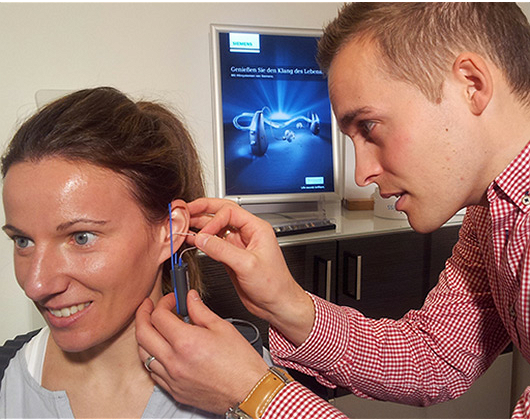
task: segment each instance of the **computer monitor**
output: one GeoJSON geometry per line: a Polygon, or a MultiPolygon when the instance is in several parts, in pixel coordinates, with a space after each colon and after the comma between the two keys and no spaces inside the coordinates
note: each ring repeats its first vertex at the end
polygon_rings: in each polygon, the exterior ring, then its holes
{"type": "Polygon", "coordinates": [[[325,201],[341,201],[341,176],[339,131],[330,106],[327,82],[316,61],[317,44],[322,31],[313,29],[305,29],[211,25],[212,65],[216,178],[216,193],[218,197],[233,199],[256,213],[290,209],[307,211],[309,204],[325,201]]]}

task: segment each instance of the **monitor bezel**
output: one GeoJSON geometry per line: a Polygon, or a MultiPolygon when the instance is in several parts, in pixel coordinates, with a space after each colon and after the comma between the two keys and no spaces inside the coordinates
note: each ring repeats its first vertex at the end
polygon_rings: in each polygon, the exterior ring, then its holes
{"type": "Polygon", "coordinates": [[[264,26],[242,25],[210,24],[210,29],[212,88],[213,122],[214,138],[215,190],[216,197],[228,199],[235,201],[239,204],[257,204],[316,201],[338,201],[342,199],[343,180],[342,149],[343,145],[342,136],[332,109],[331,114],[332,157],[333,163],[333,191],[327,192],[298,193],[226,195],[225,182],[224,149],[223,116],[220,56],[219,33],[233,32],[246,33],[257,33],[267,35],[302,36],[311,37],[320,37],[323,33],[321,29],[264,26]]]}

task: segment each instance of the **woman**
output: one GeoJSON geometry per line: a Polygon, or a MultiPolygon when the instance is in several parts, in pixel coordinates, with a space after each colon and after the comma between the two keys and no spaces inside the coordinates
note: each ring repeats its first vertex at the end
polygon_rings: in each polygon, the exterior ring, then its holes
{"type": "MultiPolygon", "coordinates": [[[[0,391],[0,416],[5,417],[37,417],[128,418],[149,417],[212,417],[212,415],[177,403],[154,382],[138,355],[134,316],[139,305],[148,297],[156,304],[166,291],[171,290],[169,276],[172,235],[174,249],[182,253],[184,239],[189,227],[189,216],[186,203],[204,195],[199,160],[190,136],[180,121],[162,106],[148,102],[134,102],[113,88],[97,88],[73,93],[48,105],[22,125],[13,138],[2,160],[3,190],[6,224],[3,229],[14,242],[15,275],[19,284],[44,317],[47,326],[15,355],[5,372],[0,391]],[[170,225],[168,203],[173,207],[170,225]]],[[[191,287],[201,290],[191,251],[182,255],[190,268],[191,287]]]]}

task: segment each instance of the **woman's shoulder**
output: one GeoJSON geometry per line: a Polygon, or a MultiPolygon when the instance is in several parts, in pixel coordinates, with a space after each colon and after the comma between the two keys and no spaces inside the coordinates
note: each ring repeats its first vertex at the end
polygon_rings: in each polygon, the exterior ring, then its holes
{"type": "Polygon", "coordinates": [[[5,342],[4,345],[0,346],[0,384],[3,377],[6,369],[9,364],[14,357],[17,353],[22,347],[36,336],[42,329],[38,329],[24,334],[19,335],[12,339],[5,342]]]}

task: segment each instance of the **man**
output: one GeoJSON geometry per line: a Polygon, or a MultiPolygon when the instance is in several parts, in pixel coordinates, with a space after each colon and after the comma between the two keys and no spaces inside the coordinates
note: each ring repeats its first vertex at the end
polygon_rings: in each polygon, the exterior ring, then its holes
{"type": "MultiPolygon", "coordinates": [[[[321,383],[346,387],[358,396],[426,406],[460,396],[490,365],[511,340],[530,361],[530,263],[528,259],[530,191],[530,26],[516,4],[500,3],[371,3],[346,5],[326,30],[319,47],[319,59],[328,76],[331,102],[341,130],[353,140],[356,156],[355,181],[360,185],[377,184],[383,196],[400,196],[395,208],[406,213],[413,229],[427,233],[441,227],[459,208],[468,208],[454,253],[420,311],[411,311],[398,321],[368,319],[352,308],[339,307],[304,292],[290,276],[270,227],[233,204],[217,200],[199,200],[189,205],[193,225],[203,230],[192,242],[208,255],[228,265],[240,297],[250,311],[271,323],[271,352],[276,362],[315,376],[321,383]],[[231,233],[223,239],[219,235],[229,225],[231,233]]],[[[244,364],[240,355],[233,373],[222,369],[214,357],[189,357],[181,350],[184,337],[188,348],[221,345],[230,334],[198,301],[190,302],[191,319],[212,337],[194,335],[191,326],[170,322],[167,311],[171,305],[166,299],[154,313],[148,305],[140,309],[138,317],[150,321],[166,337],[164,341],[141,330],[138,336],[142,348],[150,338],[173,347],[171,359],[163,354],[174,373],[159,372],[175,399],[201,406],[175,384],[186,377],[186,365],[207,363],[224,392],[214,390],[218,413],[244,399],[261,402],[261,408],[251,414],[274,417],[325,417],[341,415],[294,382],[272,392],[259,381],[266,369],[257,363],[244,364]]],[[[514,416],[530,416],[530,387],[515,407],[514,416]]],[[[195,398],[205,382],[194,377],[195,398]]],[[[240,407],[249,409],[247,400],[240,407]]]]}

